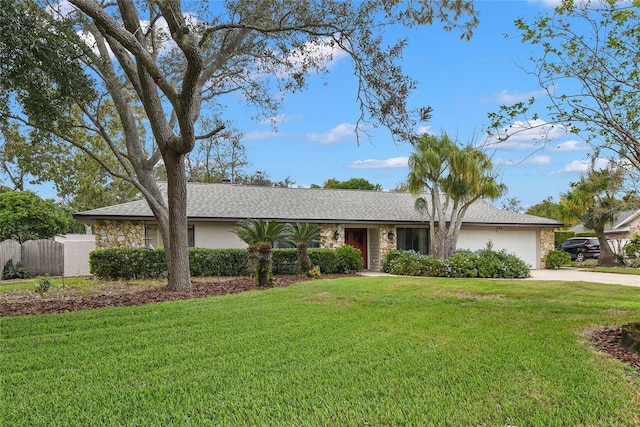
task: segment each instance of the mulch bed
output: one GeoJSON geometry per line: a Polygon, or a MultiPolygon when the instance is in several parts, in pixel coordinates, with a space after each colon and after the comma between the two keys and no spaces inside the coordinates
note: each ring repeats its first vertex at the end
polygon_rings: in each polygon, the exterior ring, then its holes
{"type": "MultiPolygon", "coordinates": [[[[238,293],[250,290],[265,289],[257,287],[255,279],[234,277],[214,279],[194,279],[192,289],[181,291],[168,290],[166,283],[160,283],[156,286],[143,286],[124,283],[115,285],[101,286],[88,290],[84,288],[57,288],[40,297],[32,290],[16,291],[0,293],[0,317],[21,316],[39,314],[52,314],[107,307],[136,306],[144,304],[215,296],[238,293]]],[[[597,350],[607,354],[635,368],[640,371],[640,354],[628,352],[621,345],[621,327],[607,327],[585,333],[597,350]]],[[[284,287],[310,279],[305,276],[280,276],[276,278],[275,287],[284,287]]],[[[345,275],[323,275],[323,278],[332,278],[345,277],[345,275]]]]}

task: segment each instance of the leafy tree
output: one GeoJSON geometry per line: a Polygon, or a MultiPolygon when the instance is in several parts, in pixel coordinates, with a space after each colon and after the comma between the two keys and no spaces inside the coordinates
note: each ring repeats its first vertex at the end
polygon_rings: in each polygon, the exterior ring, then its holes
{"type": "Polygon", "coordinates": [[[408,111],[406,100],[416,83],[404,75],[400,66],[405,39],[389,44],[387,28],[396,25],[408,26],[429,24],[439,18],[445,29],[460,28],[467,39],[478,22],[471,1],[436,1],[417,4],[384,0],[361,2],[330,1],[310,2],[268,0],[256,2],[228,0],[223,3],[191,2],[187,11],[179,0],[117,1],[71,0],[51,6],[38,0],[0,0],[0,115],[31,128],[41,137],[65,142],[83,150],[111,174],[134,185],[150,206],[160,228],[167,259],[169,288],[178,289],[190,288],[186,208],[186,158],[199,140],[215,136],[229,126],[224,105],[240,100],[256,108],[256,117],[272,117],[281,105],[283,94],[305,89],[308,75],[328,72],[328,61],[340,50],[351,60],[356,78],[356,99],[361,112],[357,124],[371,120],[389,128],[394,136],[407,139],[416,122],[416,113],[425,119],[430,110],[427,106],[415,112],[408,111]],[[163,197],[154,175],[159,161],[167,170],[167,199],[163,197]],[[97,151],[77,134],[88,133],[102,141],[97,151]],[[213,115],[214,130],[204,131],[201,120],[205,111],[213,115]],[[102,156],[102,148],[109,148],[115,167],[102,156]]]}
{"type": "Polygon", "coordinates": [[[588,228],[593,230],[596,234],[600,243],[601,253],[597,263],[602,266],[609,266],[614,265],[615,258],[604,232],[607,225],[613,223],[618,213],[627,208],[626,204],[616,197],[624,182],[623,171],[619,168],[611,168],[598,171],[591,170],[587,176],[582,178],[577,182],[571,184],[571,190],[562,195],[560,202],[568,214],[577,217],[588,228]]]}
{"type": "Polygon", "coordinates": [[[530,74],[535,75],[549,102],[547,107],[548,122],[538,120],[538,112],[532,112],[536,99],[501,107],[499,113],[491,113],[492,129],[498,132],[498,137],[503,140],[518,132],[538,128],[541,133],[541,139],[545,139],[550,126],[559,126],[572,133],[581,135],[595,147],[595,157],[603,150],[609,150],[640,172],[640,71],[637,64],[640,53],[640,12],[637,1],[632,3],[612,1],[596,2],[563,1],[553,14],[540,16],[532,24],[518,18],[515,24],[521,35],[522,42],[541,47],[541,53],[530,58],[532,68],[524,68],[530,74]],[[509,126],[514,120],[524,118],[525,126],[509,126]]]}
{"type": "Polygon", "coordinates": [[[410,192],[416,196],[416,209],[428,215],[430,227],[430,254],[442,259],[452,256],[456,249],[457,241],[464,216],[470,205],[482,198],[497,199],[506,192],[506,186],[497,181],[490,158],[483,152],[470,146],[460,147],[446,135],[441,136],[423,135],[416,144],[409,160],[410,171],[407,179],[410,192]]]}
{"type": "Polygon", "coordinates": [[[246,185],[262,186],[279,187],[290,187],[294,185],[296,181],[293,181],[288,177],[281,181],[275,181],[271,180],[268,172],[264,171],[257,171],[250,175],[243,174],[239,174],[235,182],[239,184],[246,185]]]}
{"type": "Polygon", "coordinates": [[[561,204],[553,202],[553,197],[550,196],[541,202],[530,207],[525,211],[526,214],[533,215],[541,217],[553,219],[564,222],[566,218],[566,214],[563,212],[563,208],[561,204]]]}
{"type": "Polygon", "coordinates": [[[57,234],[64,234],[70,232],[84,232],[84,226],[73,219],[70,212],[66,209],[58,206],[51,200],[44,200],[31,191],[10,191],[0,193],[0,240],[13,239],[23,242],[28,240],[37,239],[51,238],[57,234]]]}
{"type": "Polygon", "coordinates": [[[367,190],[382,191],[382,186],[379,184],[372,184],[367,180],[363,178],[352,178],[348,180],[344,181],[340,181],[334,178],[332,178],[324,182],[323,188],[328,189],[346,189],[367,190]]]}
{"type": "Polygon", "coordinates": [[[502,209],[506,210],[520,213],[524,211],[524,208],[520,199],[516,197],[511,197],[513,198],[508,198],[503,202],[502,209]]]}
{"type": "Polygon", "coordinates": [[[250,257],[254,259],[256,263],[256,270],[258,282],[258,286],[267,287],[271,285],[272,259],[272,247],[274,242],[286,238],[288,225],[271,221],[265,221],[258,219],[250,219],[245,221],[233,230],[239,238],[249,245],[249,249],[250,257]]]}
{"type": "Polygon", "coordinates": [[[297,223],[290,226],[288,230],[288,239],[296,245],[298,256],[298,260],[302,273],[307,274],[312,267],[310,258],[309,257],[307,249],[312,244],[318,242],[321,236],[321,229],[317,224],[297,223]]]}

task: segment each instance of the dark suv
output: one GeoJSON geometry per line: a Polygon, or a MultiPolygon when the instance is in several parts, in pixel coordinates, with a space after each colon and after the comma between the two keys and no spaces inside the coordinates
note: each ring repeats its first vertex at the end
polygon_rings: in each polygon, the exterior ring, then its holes
{"type": "Polygon", "coordinates": [[[600,255],[600,246],[598,238],[578,237],[570,238],[557,247],[555,249],[567,252],[571,255],[571,259],[580,262],[588,258],[598,258],[600,255]]]}

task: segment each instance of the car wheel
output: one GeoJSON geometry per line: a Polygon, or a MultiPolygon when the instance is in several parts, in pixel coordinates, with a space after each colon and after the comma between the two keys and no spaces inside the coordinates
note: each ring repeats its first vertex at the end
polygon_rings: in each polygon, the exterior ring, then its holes
{"type": "Polygon", "coordinates": [[[576,261],[581,262],[583,262],[585,260],[585,256],[583,252],[578,252],[576,255],[576,261]]]}

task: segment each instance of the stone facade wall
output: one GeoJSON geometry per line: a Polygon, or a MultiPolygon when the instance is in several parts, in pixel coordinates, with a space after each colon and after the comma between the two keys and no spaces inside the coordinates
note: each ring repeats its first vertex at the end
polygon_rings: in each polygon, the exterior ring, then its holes
{"type": "Polygon", "coordinates": [[[542,228],[540,235],[540,251],[541,255],[540,266],[541,270],[546,268],[546,259],[548,252],[555,249],[555,235],[554,228],[542,228]]]}
{"type": "Polygon", "coordinates": [[[139,221],[124,221],[102,220],[97,220],[94,225],[94,229],[96,249],[132,247],[142,247],[145,243],[145,226],[143,222],[139,221]]]}
{"type": "Polygon", "coordinates": [[[321,235],[320,242],[321,247],[326,248],[334,249],[338,247],[343,246],[345,241],[345,229],[343,225],[339,224],[320,224],[321,231],[321,235]],[[334,237],[336,231],[338,231],[339,235],[338,241],[334,237]]]}
{"type": "Polygon", "coordinates": [[[380,267],[382,268],[386,260],[386,257],[390,251],[397,248],[397,231],[395,226],[391,225],[381,225],[379,234],[380,238],[380,267]],[[393,235],[392,239],[389,239],[389,235],[390,231],[393,235]]]}

